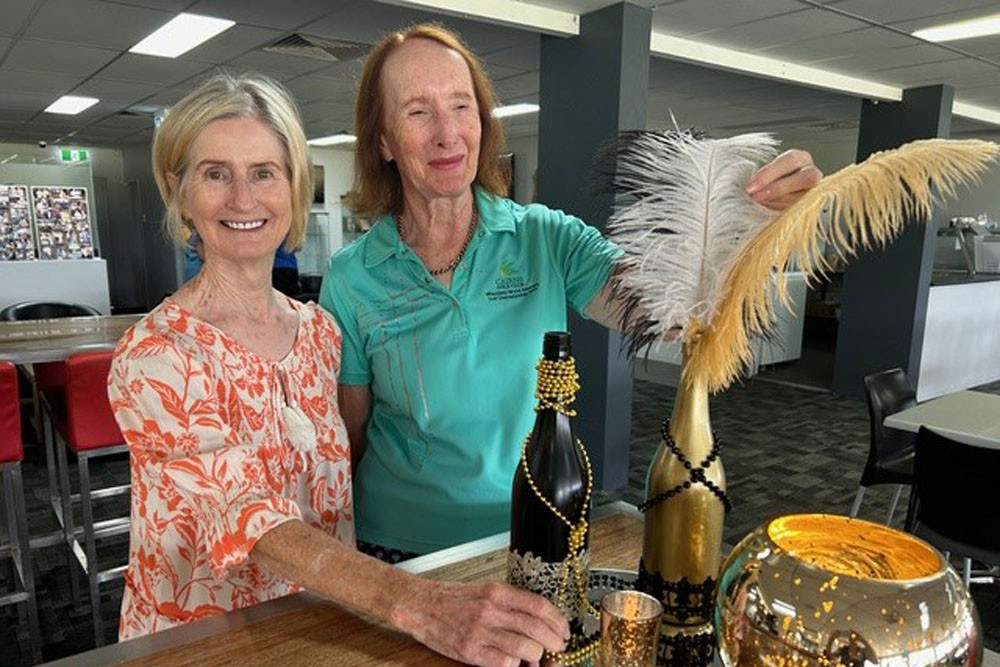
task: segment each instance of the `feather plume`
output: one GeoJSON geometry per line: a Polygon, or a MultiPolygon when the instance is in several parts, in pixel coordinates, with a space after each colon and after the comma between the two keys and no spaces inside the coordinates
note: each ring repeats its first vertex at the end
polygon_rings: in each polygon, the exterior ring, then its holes
{"type": "Polygon", "coordinates": [[[777,142],[768,134],[747,134],[725,139],[705,139],[695,133],[677,131],[655,132],[638,131],[624,134],[610,151],[615,154],[613,184],[626,201],[608,221],[610,236],[625,252],[625,258],[611,282],[622,330],[629,333],[629,352],[635,354],[674,327],[711,321],[720,304],[724,271],[735,251],[775,214],[754,203],[743,190],[743,185],[757,167],[775,156],[777,142]]]}
{"type": "Polygon", "coordinates": [[[843,257],[852,256],[863,248],[882,247],[898,236],[907,220],[928,220],[939,199],[954,196],[957,186],[976,181],[987,165],[998,157],[1000,145],[976,140],[919,140],[893,150],[873,154],[861,164],[851,165],[825,178],[806,195],[747,239],[726,269],[717,310],[709,325],[692,337],[685,336],[689,356],[684,372],[691,378],[703,378],[712,392],[724,390],[737,376],[743,366],[751,360],[750,336],[765,332],[774,320],[775,308],[772,287],[784,304],[788,304],[786,271],[792,258],[809,279],[823,275],[827,267],[820,245],[824,242],[843,257]],[[823,210],[828,210],[830,223],[823,225],[823,210]]]}

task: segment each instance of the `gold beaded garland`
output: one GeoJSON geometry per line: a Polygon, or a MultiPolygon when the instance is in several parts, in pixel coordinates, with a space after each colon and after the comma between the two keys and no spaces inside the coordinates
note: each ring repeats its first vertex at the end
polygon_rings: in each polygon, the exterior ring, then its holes
{"type": "Polygon", "coordinates": [[[570,357],[562,361],[542,359],[536,364],[538,375],[535,397],[539,401],[534,410],[552,409],[571,417],[576,415],[576,411],[569,407],[575,399],[575,392],[581,388],[578,382],[579,377],[575,370],[575,360],[570,357]]]}
{"type": "MultiPolygon", "coordinates": [[[[591,603],[587,594],[587,573],[582,561],[589,524],[586,519],[593,483],[591,464],[586,449],[578,438],[576,442],[585,465],[587,487],[579,519],[575,524],[564,514],[541,492],[530,472],[527,461],[527,447],[530,437],[530,433],[523,442],[520,463],[523,468],[527,482],[537,498],[562,522],[569,528],[568,549],[562,580],[559,587],[559,597],[565,591],[571,574],[579,592],[585,611],[597,617],[598,613],[591,603]]],[[[535,397],[538,401],[535,411],[551,409],[571,417],[577,414],[570,406],[575,399],[575,393],[580,387],[573,357],[571,357],[563,361],[541,359],[536,366],[538,373],[535,397]]],[[[554,660],[566,667],[573,667],[592,657],[596,651],[599,642],[595,641],[579,649],[563,653],[544,652],[544,658],[554,660]]]]}

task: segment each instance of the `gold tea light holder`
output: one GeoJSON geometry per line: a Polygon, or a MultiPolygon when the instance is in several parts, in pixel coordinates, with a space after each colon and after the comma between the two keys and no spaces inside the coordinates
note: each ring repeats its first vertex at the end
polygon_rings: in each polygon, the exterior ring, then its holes
{"type": "Polygon", "coordinates": [[[647,594],[633,590],[623,590],[609,593],[602,598],[600,608],[600,641],[598,653],[598,664],[602,667],[656,667],[659,626],[663,608],[659,600],[647,594]]]}
{"type": "Polygon", "coordinates": [[[842,667],[980,665],[983,651],[981,626],[976,608],[960,577],[936,549],[917,538],[876,523],[829,514],[804,514],[779,517],[760,526],[738,544],[723,564],[715,607],[715,622],[719,654],[726,667],[842,667]]]}

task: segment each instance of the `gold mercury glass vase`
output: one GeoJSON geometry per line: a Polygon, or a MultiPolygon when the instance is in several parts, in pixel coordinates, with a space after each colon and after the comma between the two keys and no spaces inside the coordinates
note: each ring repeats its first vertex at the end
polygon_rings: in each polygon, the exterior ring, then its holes
{"type": "Polygon", "coordinates": [[[767,522],[744,538],[732,551],[722,568],[716,606],[719,653],[726,667],[960,667],[980,666],[983,652],[982,633],[975,605],[957,573],[934,548],[913,536],[878,524],[832,514],[785,515],[767,522]]]}
{"type": "Polygon", "coordinates": [[[647,500],[642,507],[645,512],[644,538],[637,588],[661,600],[664,606],[658,649],[658,665],[694,667],[712,664],[714,645],[712,618],[715,588],[720,565],[724,516],[729,502],[725,495],[725,474],[711,430],[707,384],[682,372],[669,425],[664,424],[664,438],[650,466],[647,482],[647,500]]]}

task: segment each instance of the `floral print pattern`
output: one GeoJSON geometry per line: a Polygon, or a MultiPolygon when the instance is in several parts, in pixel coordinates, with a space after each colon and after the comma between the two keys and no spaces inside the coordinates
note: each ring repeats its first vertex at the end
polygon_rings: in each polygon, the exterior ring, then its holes
{"type": "Polygon", "coordinates": [[[292,302],[299,315],[299,330],[291,351],[280,362],[260,357],[218,329],[198,319],[174,303],[164,302],[127,332],[118,345],[109,378],[109,394],[116,419],[129,446],[132,483],[130,550],[119,627],[120,639],[132,638],[299,591],[298,585],[273,574],[248,559],[257,539],[284,521],[300,519],[351,545],[354,541],[349,442],[337,405],[336,379],[340,361],[340,332],[332,317],[314,305],[292,302]],[[297,407],[316,428],[316,445],[296,449],[283,416],[286,407],[297,407]]]}

